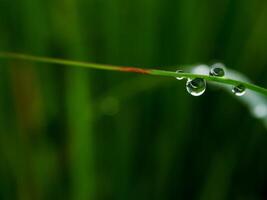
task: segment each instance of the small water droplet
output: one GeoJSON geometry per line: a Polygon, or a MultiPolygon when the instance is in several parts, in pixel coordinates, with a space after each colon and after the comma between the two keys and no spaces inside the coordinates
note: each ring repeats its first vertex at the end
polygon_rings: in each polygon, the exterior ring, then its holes
{"type": "Polygon", "coordinates": [[[237,96],[243,96],[246,92],[246,87],[244,85],[240,84],[240,85],[235,86],[232,88],[232,92],[237,96]]]}
{"type": "Polygon", "coordinates": [[[211,66],[210,75],[212,76],[223,77],[225,75],[225,71],[224,68],[225,68],[223,64],[221,63],[217,63],[211,66]]]}
{"type": "MultiPolygon", "coordinates": [[[[177,80],[183,80],[185,78],[183,77],[176,77],[177,80]]],[[[182,73],[183,73],[183,70],[177,70],[176,73],[179,73],[177,74],[182,73]]]]}
{"type": "Polygon", "coordinates": [[[186,88],[189,94],[193,95],[194,96],[199,96],[203,94],[205,92],[206,88],[206,81],[204,79],[200,78],[196,78],[192,79],[188,79],[186,84],[186,88]]]}

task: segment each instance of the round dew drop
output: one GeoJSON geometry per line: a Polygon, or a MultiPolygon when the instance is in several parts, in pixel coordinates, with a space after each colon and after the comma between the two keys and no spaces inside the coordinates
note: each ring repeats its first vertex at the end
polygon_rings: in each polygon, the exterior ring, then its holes
{"type": "Polygon", "coordinates": [[[211,76],[222,77],[225,75],[224,65],[220,63],[215,63],[217,64],[212,65],[210,72],[210,74],[211,76]]]}
{"type": "Polygon", "coordinates": [[[232,88],[232,92],[237,96],[243,96],[246,92],[246,87],[244,85],[240,84],[240,85],[235,86],[232,88]]]}
{"type": "Polygon", "coordinates": [[[186,84],[186,88],[189,94],[191,94],[193,96],[199,96],[203,94],[205,92],[206,88],[206,81],[204,79],[200,78],[196,78],[192,79],[188,79],[186,84]]]}
{"type": "MultiPolygon", "coordinates": [[[[177,70],[176,72],[177,74],[182,73],[183,73],[183,70],[177,70]]],[[[185,78],[183,77],[176,77],[177,80],[183,80],[185,78]]]]}

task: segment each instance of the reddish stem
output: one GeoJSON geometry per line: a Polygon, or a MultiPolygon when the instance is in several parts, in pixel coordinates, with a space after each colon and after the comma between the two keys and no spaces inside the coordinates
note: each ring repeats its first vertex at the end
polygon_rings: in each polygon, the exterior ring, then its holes
{"type": "Polygon", "coordinates": [[[121,67],[120,66],[119,71],[126,72],[138,73],[145,74],[150,74],[150,70],[142,69],[143,68],[128,67],[121,67]]]}

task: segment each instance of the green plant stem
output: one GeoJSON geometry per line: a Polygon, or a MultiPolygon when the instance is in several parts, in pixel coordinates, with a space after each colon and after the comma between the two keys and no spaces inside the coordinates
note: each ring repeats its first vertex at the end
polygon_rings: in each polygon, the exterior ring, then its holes
{"type": "MultiPolygon", "coordinates": [[[[231,79],[223,77],[217,77],[206,75],[197,74],[187,73],[178,73],[181,74],[180,77],[191,78],[202,78],[208,81],[210,81],[225,84],[233,86],[236,86],[241,84],[245,86],[246,88],[263,95],[267,96],[267,89],[256,85],[254,84],[238,80],[231,79]]],[[[152,70],[152,74],[154,75],[167,76],[177,77],[177,73],[175,72],[159,70],[152,70]]]]}
{"type": "Polygon", "coordinates": [[[4,52],[0,52],[0,58],[11,59],[16,59],[30,61],[45,63],[56,64],[71,66],[82,67],[103,70],[116,71],[129,72],[145,74],[159,76],[173,77],[196,78],[202,78],[208,81],[220,83],[235,86],[242,84],[248,89],[261,94],[267,96],[267,89],[256,85],[251,83],[241,81],[227,78],[223,77],[217,77],[206,75],[187,73],[181,73],[177,74],[176,72],[162,70],[150,69],[145,69],[133,67],[114,66],[112,65],[101,64],[85,62],[73,61],[63,59],[43,57],[29,55],[23,54],[4,52]]]}

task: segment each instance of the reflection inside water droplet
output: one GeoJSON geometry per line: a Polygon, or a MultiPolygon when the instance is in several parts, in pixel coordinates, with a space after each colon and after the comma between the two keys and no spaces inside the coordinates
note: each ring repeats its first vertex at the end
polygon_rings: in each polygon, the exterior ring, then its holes
{"type": "Polygon", "coordinates": [[[217,63],[211,66],[210,75],[212,76],[223,77],[225,75],[225,71],[224,68],[225,68],[223,64],[221,63],[217,63]]]}
{"type": "Polygon", "coordinates": [[[246,87],[244,85],[240,84],[240,85],[235,86],[232,88],[232,92],[237,96],[243,96],[246,92],[246,87]]]}
{"type": "MultiPolygon", "coordinates": [[[[177,70],[176,72],[177,74],[182,73],[183,73],[183,70],[177,70]]],[[[183,80],[185,78],[183,77],[176,77],[177,80],[183,80]]]]}
{"type": "Polygon", "coordinates": [[[193,95],[194,96],[199,96],[203,94],[205,92],[206,88],[206,81],[204,79],[200,78],[195,78],[193,79],[188,79],[187,83],[186,84],[186,88],[189,94],[193,95]]]}

